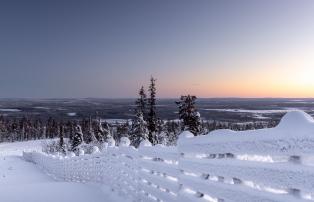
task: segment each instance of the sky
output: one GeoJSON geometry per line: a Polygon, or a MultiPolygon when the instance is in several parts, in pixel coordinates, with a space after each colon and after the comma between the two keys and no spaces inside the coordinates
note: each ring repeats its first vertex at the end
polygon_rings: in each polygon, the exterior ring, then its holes
{"type": "Polygon", "coordinates": [[[141,84],[147,89],[151,74],[157,79],[157,96],[163,98],[176,98],[183,94],[191,94],[201,97],[314,97],[314,1],[310,0],[157,0],[114,0],[110,1],[100,0],[19,0],[2,0],[0,4],[0,98],[80,98],[84,97],[125,98],[136,97],[141,84]]]}

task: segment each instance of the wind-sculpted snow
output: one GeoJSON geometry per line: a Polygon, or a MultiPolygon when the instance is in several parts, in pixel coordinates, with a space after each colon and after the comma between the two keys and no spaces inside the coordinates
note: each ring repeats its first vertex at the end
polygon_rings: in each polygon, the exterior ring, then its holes
{"type": "Polygon", "coordinates": [[[180,140],[181,144],[189,145],[185,149],[189,150],[189,152],[198,152],[210,154],[221,153],[246,154],[261,154],[265,155],[269,154],[284,155],[303,155],[306,153],[313,155],[314,151],[314,123],[312,118],[306,113],[299,111],[294,111],[286,114],[277,127],[271,129],[267,129],[244,131],[238,132],[224,129],[214,131],[205,136],[201,136],[196,138],[181,138],[180,140]],[[202,147],[202,145],[207,145],[207,147],[202,147]]]}
{"type": "MultiPolygon", "coordinates": [[[[312,118],[306,113],[299,111],[294,111],[286,114],[276,128],[238,132],[227,130],[222,130],[214,131],[205,136],[197,137],[186,134],[179,137],[178,150],[182,155],[179,161],[179,166],[184,176],[181,175],[182,190],[193,195],[198,195],[202,198],[210,198],[215,200],[230,201],[287,201],[314,200],[314,169],[312,160],[314,156],[314,123],[312,118]]],[[[192,197],[191,201],[195,201],[192,197]]]]}
{"type": "Polygon", "coordinates": [[[152,147],[145,144],[137,150],[133,147],[126,145],[130,142],[124,139],[123,144],[119,147],[108,147],[104,152],[88,155],[70,157],[54,156],[36,152],[25,152],[23,155],[26,160],[36,163],[48,173],[56,178],[60,180],[79,182],[95,182],[110,185],[113,190],[128,199],[138,201],[174,201],[179,190],[178,175],[179,175],[178,164],[179,153],[175,147],[168,147],[160,146],[152,147]]]}
{"type": "Polygon", "coordinates": [[[129,141],[125,139],[120,147],[109,147],[105,150],[96,154],[71,157],[52,156],[36,152],[24,153],[24,158],[37,164],[55,177],[68,181],[78,181],[83,182],[88,181],[101,183],[109,185],[115,191],[126,198],[135,201],[220,201],[227,202],[232,201],[241,202],[314,201],[314,121],[309,115],[299,111],[294,111],[286,114],[276,128],[239,132],[227,130],[218,130],[203,136],[194,137],[192,133],[186,131],[181,134],[176,147],[152,146],[147,142],[142,143],[138,149],[129,146],[129,141]]]}

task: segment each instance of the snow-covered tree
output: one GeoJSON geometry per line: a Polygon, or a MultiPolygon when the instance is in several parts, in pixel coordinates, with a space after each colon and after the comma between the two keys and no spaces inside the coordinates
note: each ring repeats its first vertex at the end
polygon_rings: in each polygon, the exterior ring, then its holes
{"type": "Polygon", "coordinates": [[[76,125],[75,128],[75,134],[74,134],[71,146],[71,150],[73,151],[77,151],[79,147],[83,142],[83,135],[82,130],[80,125],[76,125]]]}
{"type": "Polygon", "coordinates": [[[156,83],[155,85],[156,79],[152,77],[151,76],[149,89],[150,95],[150,96],[148,100],[148,105],[149,109],[148,113],[147,122],[149,133],[149,140],[153,145],[157,143],[157,139],[156,134],[158,126],[158,120],[156,112],[156,83]]]}
{"type": "Polygon", "coordinates": [[[64,141],[64,127],[62,123],[61,123],[59,127],[59,151],[64,154],[66,153],[66,147],[64,141]]]}
{"type": "Polygon", "coordinates": [[[166,138],[167,140],[166,145],[171,146],[172,146],[176,145],[178,137],[178,135],[183,131],[181,131],[179,123],[175,121],[168,120],[163,128],[166,133],[167,137],[166,138]]]}
{"type": "Polygon", "coordinates": [[[167,145],[168,143],[168,135],[166,131],[160,131],[162,132],[158,133],[157,138],[157,144],[167,145]]]}
{"type": "Polygon", "coordinates": [[[85,137],[88,137],[84,139],[85,143],[89,144],[90,143],[94,144],[97,143],[97,139],[95,135],[92,123],[92,119],[93,118],[89,117],[88,126],[87,136],[85,137]]]}
{"type": "Polygon", "coordinates": [[[155,134],[156,134],[156,140],[155,144],[161,144],[166,145],[168,140],[167,139],[167,135],[168,131],[167,130],[166,123],[162,120],[158,118],[157,123],[157,130],[155,134]]]}
{"type": "Polygon", "coordinates": [[[176,104],[178,105],[179,111],[179,117],[183,122],[183,128],[184,130],[188,130],[194,134],[194,135],[198,135],[201,131],[201,123],[200,114],[197,110],[195,106],[196,96],[186,95],[188,96],[181,96],[180,101],[177,101],[176,104]]]}
{"type": "Polygon", "coordinates": [[[114,139],[118,144],[122,136],[123,137],[128,137],[128,133],[129,133],[131,126],[130,128],[131,124],[128,122],[130,121],[126,121],[126,123],[117,125],[116,132],[113,136],[114,139]]]}
{"type": "Polygon", "coordinates": [[[104,138],[107,143],[107,140],[111,138],[112,138],[111,130],[110,126],[106,121],[103,128],[103,130],[104,138]]]}
{"type": "Polygon", "coordinates": [[[105,142],[109,139],[112,138],[112,137],[109,124],[105,122],[106,123],[102,123],[100,119],[99,119],[97,124],[95,134],[94,134],[98,142],[99,143],[101,144],[105,142]]]}
{"type": "Polygon", "coordinates": [[[148,140],[148,133],[147,124],[143,117],[143,114],[140,112],[138,112],[134,120],[133,119],[131,130],[129,136],[130,142],[131,140],[131,145],[138,147],[140,143],[144,140],[148,140]]]}
{"type": "Polygon", "coordinates": [[[144,87],[142,86],[139,91],[139,97],[136,101],[135,103],[136,105],[136,113],[139,112],[141,112],[143,114],[144,120],[146,120],[147,110],[147,98],[144,87]]]}
{"type": "Polygon", "coordinates": [[[105,142],[104,133],[103,135],[104,130],[100,120],[99,119],[96,131],[95,136],[98,142],[101,143],[105,142]]]}

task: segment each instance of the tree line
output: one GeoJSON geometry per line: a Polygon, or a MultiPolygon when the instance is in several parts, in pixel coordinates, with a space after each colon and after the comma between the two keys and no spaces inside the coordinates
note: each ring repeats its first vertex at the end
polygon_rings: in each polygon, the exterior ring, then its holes
{"type": "Polygon", "coordinates": [[[24,117],[20,119],[11,119],[0,115],[0,142],[7,142],[31,140],[42,139],[48,139],[59,138],[61,148],[63,147],[64,139],[68,139],[70,143],[67,149],[74,151],[77,147],[83,143],[90,144],[96,144],[100,145],[106,142],[110,139],[114,139],[118,143],[121,137],[129,137],[132,146],[138,147],[141,141],[147,140],[153,144],[175,145],[179,134],[186,129],[195,135],[203,135],[213,130],[220,129],[245,130],[256,129],[275,126],[278,122],[255,122],[243,124],[239,124],[201,119],[201,116],[197,109],[196,105],[197,97],[193,95],[182,95],[176,103],[178,110],[178,120],[163,120],[158,117],[157,108],[156,91],[156,79],[151,77],[147,95],[144,86],[139,89],[138,96],[135,102],[134,117],[124,123],[112,123],[102,122],[99,117],[90,117],[79,120],[58,121],[52,118],[45,121],[38,119],[34,120],[24,117]]]}

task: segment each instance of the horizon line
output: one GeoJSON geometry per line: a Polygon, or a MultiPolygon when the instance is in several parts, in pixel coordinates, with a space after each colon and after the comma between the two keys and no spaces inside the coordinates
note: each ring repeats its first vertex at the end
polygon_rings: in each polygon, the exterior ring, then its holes
{"type": "MultiPolygon", "coordinates": [[[[139,97],[32,97],[0,97],[0,100],[11,99],[19,99],[24,100],[22,99],[29,100],[47,100],[52,99],[50,100],[57,99],[109,99],[136,99],[139,97]]],[[[228,96],[224,97],[197,97],[197,99],[314,99],[314,97],[238,97],[234,96],[229,97],[228,96]]],[[[158,97],[155,99],[179,99],[180,97],[158,97]]]]}

